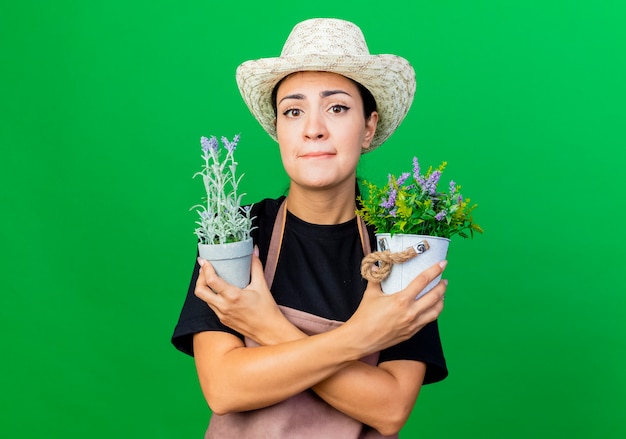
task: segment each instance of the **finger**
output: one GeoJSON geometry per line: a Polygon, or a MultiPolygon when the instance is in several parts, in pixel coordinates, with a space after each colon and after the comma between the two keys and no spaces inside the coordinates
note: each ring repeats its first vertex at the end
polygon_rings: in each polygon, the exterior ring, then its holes
{"type": "Polygon", "coordinates": [[[413,299],[427,286],[435,279],[442,274],[447,265],[447,259],[434,264],[430,267],[418,274],[404,290],[399,293],[400,294],[409,296],[413,295],[413,299]]]}
{"type": "Polygon", "coordinates": [[[251,267],[251,279],[250,283],[248,287],[256,290],[262,287],[267,288],[267,284],[265,279],[264,268],[260,259],[257,252],[255,251],[252,256],[251,267]]]}
{"type": "Polygon", "coordinates": [[[444,299],[448,283],[448,279],[442,279],[438,284],[425,294],[415,301],[420,303],[423,307],[428,308],[439,304],[443,304],[444,299]]]}
{"type": "MultiPolygon", "coordinates": [[[[436,320],[439,316],[443,310],[444,306],[444,302],[442,300],[438,300],[430,306],[422,311],[418,315],[417,322],[420,326],[424,326],[429,323],[436,320]]],[[[425,297],[424,295],[420,300],[425,297]]]]}
{"type": "Polygon", "coordinates": [[[226,289],[229,285],[228,283],[218,276],[213,267],[208,261],[199,258],[199,262],[201,266],[201,270],[198,279],[197,285],[205,285],[209,287],[214,293],[218,294],[226,289]]]}
{"type": "Polygon", "coordinates": [[[202,300],[211,306],[221,300],[221,297],[212,290],[204,283],[198,282],[195,287],[194,292],[195,296],[202,300]]]}

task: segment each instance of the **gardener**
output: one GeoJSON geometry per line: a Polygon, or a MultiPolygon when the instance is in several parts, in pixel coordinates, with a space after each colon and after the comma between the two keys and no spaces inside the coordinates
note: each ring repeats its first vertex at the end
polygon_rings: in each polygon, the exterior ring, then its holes
{"type": "Polygon", "coordinates": [[[296,25],[285,44],[280,57],[245,62],[237,69],[237,81],[243,98],[261,125],[279,144],[283,165],[290,179],[289,196],[264,200],[254,205],[252,215],[256,217],[253,235],[256,246],[250,285],[241,290],[218,278],[208,261],[197,261],[189,292],[172,340],[176,348],[194,356],[201,387],[213,413],[206,438],[324,438],[395,437],[408,419],[422,384],[443,380],[447,373],[436,320],[442,310],[446,280],[418,300],[413,298],[445,268],[445,262],[433,266],[416,278],[406,289],[394,295],[383,295],[379,284],[365,282],[360,275],[360,260],[373,249],[373,233],[356,216],[356,168],[361,154],[379,146],[396,130],[412,103],[415,87],[414,70],[405,59],[391,55],[370,55],[360,29],[347,21],[315,18],[296,25]]]}

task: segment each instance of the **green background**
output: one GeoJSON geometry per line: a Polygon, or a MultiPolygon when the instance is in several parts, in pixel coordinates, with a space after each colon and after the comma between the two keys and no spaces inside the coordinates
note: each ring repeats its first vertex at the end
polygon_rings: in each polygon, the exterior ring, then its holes
{"type": "Polygon", "coordinates": [[[444,382],[425,387],[403,434],[407,437],[554,438],[626,438],[626,339],[623,273],[625,231],[623,170],[625,163],[626,8],[620,0],[342,2],[327,0],[302,3],[112,0],[39,1],[5,2],[0,7],[0,184],[1,228],[0,327],[3,337],[0,382],[0,436],[4,438],[143,438],[201,438],[210,415],[198,386],[192,359],[176,351],[169,342],[186,290],[195,254],[194,215],[188,210],[201,196],[200,183],[190,177],[200,167],[199,136],[242,134],[238,155],[248,202],[280,195],[287,184],[275,145],[257,124],[241,100],[234,81],[234,68],[244,60],[277,55],[294,23],[316,16],[348,18],[362,27],[372,53],[399,53],[416,67],[418,87],[415,103],[402,126],[382,148],[363,158],[361,176],[376,181],[408,169],[415,154],[424,165],[449,161],[443,180],[455,179],[478,206],[475,217],[486,233],[472,240],[453,240],[447,273],[450,282],[441,329],[451,376],[444,382]]]}

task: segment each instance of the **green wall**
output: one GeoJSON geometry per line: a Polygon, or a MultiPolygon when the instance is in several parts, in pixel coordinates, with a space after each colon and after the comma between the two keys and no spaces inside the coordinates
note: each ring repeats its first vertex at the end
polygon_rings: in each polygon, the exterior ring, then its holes
{"type": "Polygon", "coordinates": [[[486,232],[472,241],[454,240],[449,259],[449,288],[441,328],[451,375],[446,381],[424,388],[403,437],[475,438],[626,438],[625,326],[623,169],[625,162],[626,7],[619,1],[586,0],[341,2],[326,0],[303,3],[112,0],[39,2],[4,2],[0,8],[0,326],[3,338],[0,383],[0,438],[183,438],[202,437],[209,413],[198,386],[192,361],[168,344],[186,289],[195,254],[194,217],[188,208],[199,200],[202,187],[190,177],[200,167],[199,136],[243,134],[238,152],[249,202],[282,193],[286,183],[275,145],[250,115],[237,92],[233,71],[243,60],[276,55],[295,22],[318,15],[352,19],[363,28],[372,53],[400,53],[415,65],[418,81],[416,100],[403,125],[382,148],[364,158],[361,175],[374,180],[409,169],[414,154],[426,165],[449,161],[443,180],[455,179],[478,205],[475,216],[486,232]]]}

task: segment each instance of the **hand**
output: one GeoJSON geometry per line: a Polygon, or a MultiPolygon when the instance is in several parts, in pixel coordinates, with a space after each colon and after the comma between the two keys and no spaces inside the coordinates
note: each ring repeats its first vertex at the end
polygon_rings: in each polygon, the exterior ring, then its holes
{"type": "Polygon", "coordinates": [[[431,281],[441,274],[447,265],[447,261],[443,261],[432,266],[420,274],[403,290],[392,295],[383,294],[379,283],[369,282],[361,303],[355,313],[345,325],[355,326],[355,333],[361,338],[358,342],[366,354],[373,353],[397,344],[410,338],[427,324],[437,319],[443,308],[443,299],[447,285],[447,280],[443,280],[434,288],[416,301],[415,298],[431,281]]]}
{"type": "Polygon", "coordinates": [[[258,256],[258,249],[255,247],[251,267],[251,282],[246,288],[240,289],[228,283],[218,276],[209,262],[199,258],[198,261],[201,267],[194,294],[209,305],[223,324],[260,344],[274,344],[280,342],[285,335],[291,333],[295,327],[289,323],[280,311],[266,283],[262,264],[258,256]]]}

